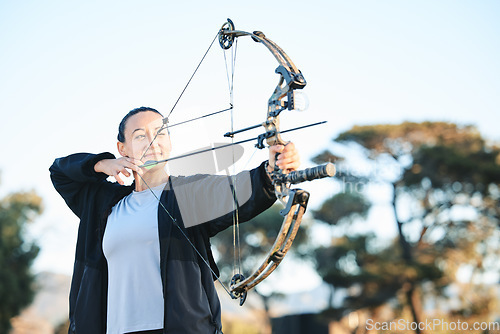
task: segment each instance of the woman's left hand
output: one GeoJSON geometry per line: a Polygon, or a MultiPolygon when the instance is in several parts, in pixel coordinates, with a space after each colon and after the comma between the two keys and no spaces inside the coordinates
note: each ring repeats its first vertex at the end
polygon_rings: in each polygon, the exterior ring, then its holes
{"type": "Polygon", "coordinates": [[[268,172],[273,172],[275,164],[285,173],[287,173],[298,169],[300,165],[300,157],[298,152],[293,143],[291,141],[285,145],[274,145],[269,147],[269,161],[268,172]],[[276,159],[276,155],[278,152],[277,161],[276,159]]]}

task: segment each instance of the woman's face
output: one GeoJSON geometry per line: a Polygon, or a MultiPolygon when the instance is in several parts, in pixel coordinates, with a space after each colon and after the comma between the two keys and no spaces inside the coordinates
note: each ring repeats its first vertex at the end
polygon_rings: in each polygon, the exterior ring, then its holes
{"type": "Polygon", "coordinates": [[[149,111],[140,112],[132,116],[127,120],[124,133],[125,139],[124,143],[118,142],[118,149],[121,155],[124,156],[142,160],[144,162],[151,160],[158,161],[169,157],[171,150],[171,144],[167,129],[163,129],[159,132],[163,124],[163,118],[157,113],[149,111]]]}

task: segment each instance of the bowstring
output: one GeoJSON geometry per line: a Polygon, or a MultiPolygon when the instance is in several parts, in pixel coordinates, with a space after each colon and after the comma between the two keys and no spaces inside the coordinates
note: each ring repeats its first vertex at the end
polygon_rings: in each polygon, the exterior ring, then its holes
{"type": "Polygon", "coordinates": [[[150,143],[140,159],[141,160],[142,160],[149,150],[156,139],[160,131],[166,128],[168,123],[168,120],[170,116],[179,102],[194,76],[197,72],[201,65],[211,48],[212,48],[213,44],[219,35],[219,31],[218,31],[203,56],[195,69],[180,94],[170,111],[167,116],[163,118],[163,124],[161,128],[156,133],[153,139],[150,143]]]}
{"type": "MultiPolygon", "coordinates": [[[[211,267],[207,260],[201,254],[193,243],[179,225],[176,220],[171,214],[141,175],[142,174],[137,173],[140,177],[142,181],[153,195],[159,204],[169,217],[190,245],[205,264],[212,274],[221,285],[226,292],[227,292],[229,296],[233,297],[232,293],[228,289],[211,267]]],[[[163,118],[163,124],[159,130],[156,133],[153,139],[148,146],[146,150],[143,154],[140,160],[142,160],[147,153],[150,148],[160,132],[166,128],[168,128],[168,119],[183,95],[205,58],[212,46],[215,41],[219,35],[219,31],[217,33],[191,76],[174,104],[167,117],[163,118]]],[[[232,92],[231,90],[230,97],[232,100],[232,92]]],[[[232,114],[232,102],[231,104],[231,116],[232,114]]],[[[233,152],[233,162],[234,160],[234,150],[233,152]]],[[[232,83],[230,88],[232,89],[232,83]]]]}
{"type": "MultiPolygon", "coordinates": [[[[236,194],[237,193],[236,184],[236,173],[234,145],[234,136],[231,136],[231,143],[233,148],[232,152],[233,172],[231,178],[233,202],[233,272],[233,276],[236,272],[241,275],[241,244],[240,239],[239,216],[239,205],[236,194]]],[[[235,131],[234,130],[234,80],[238,39],[234,39],[234,44],[231,51],[230,63],[228,67],[228,61],[226,55],[227,50],[223,50],[224,59],[225,63],[227,80],[228,81],[229,95],[231,108],[230,115],[230,124],[231,132],[235,131]]]]}
{"type": "Polygon", "coordinates": [[[172,216],[168,210],[161,201],[160,199],[154,192],[144,179],[141,174],[137,173],[140,177],[142,181],[147,187],[151,192],[160,205],[167,214],[171,220],[174,225],[175,225],[191,246],[202,260],[211,272],[212,274],[230,296],[232,295],[228,289],[222,282],[212,268],[208,262],[197,249],[196,247],[179,225],[176,219],[172,216]]]}

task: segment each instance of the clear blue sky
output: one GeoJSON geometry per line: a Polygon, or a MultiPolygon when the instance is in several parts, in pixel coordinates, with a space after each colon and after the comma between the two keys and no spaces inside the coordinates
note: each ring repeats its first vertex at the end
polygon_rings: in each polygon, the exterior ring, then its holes
{"type": "MultiPolygon", "coordinates": [[[[311,105],[306,112],[283,117],[286,126],[294,126],[318,120],[329,120],[329,125],[286,136],[298,145],[306,166],[310,157],[327,147],[331,138],[355,124],[396,123],[406,120],[416,121],[435,120],[475,124],[484,135],[493,140],[500,140],[497,128],[500,121],[500,1],[337,1],[255,1],[247,2],[205,1],[96,1],[75,2],[47,0],[43,1],[0,1],[0,46],[1,174],[0,195],[17,190],[35,189],[45,200],[45,214],[29,229],[41,242],[42,252],[36,265],[39,270],[71,271],[77,221],[52,188],[47,171],[54,158],[76,152],[115,151],[116,128],[123,114],[136,106],[147,105],[168,112],[215,34],[229,16],[240,30],[261,30],[284,49],[302,71],[308,82],[306,90],[311,105]]],[[[238,45],[237,82],[235,89],[236,113],[242,125],[263,121],[267,100],[276,84],[275,63],[262,47],[245,40],[238,45]]],[[[216,44],[194,83],[172,115],[175,122],[228,105],[227,86],[222,53],[216,44]]],[[[192,146],[203,146],[227,130],[225,124],[213,129],[210,123],[185,128],[172,139],[180,152],[187,137],[195,138],[192,146]]],[[[314,205],[329,193],[312,184],[314,205]]]]}

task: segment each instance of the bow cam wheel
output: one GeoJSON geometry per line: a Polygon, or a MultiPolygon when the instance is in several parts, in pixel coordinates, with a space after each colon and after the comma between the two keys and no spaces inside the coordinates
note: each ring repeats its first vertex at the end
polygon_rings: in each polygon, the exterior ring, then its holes
{"type": "MultiPolygon", "coordinates": [[[[242,306],[246,300],[247,295],[247,291],[243,289],[241,290],[233,290],[232,293],[231,297],[234,299],[240,298],[240,306],[242,306]]],[[[237,284],[245,280],[245,277],[241,274],[235,274],[232,278],[230,283],[230,287],[231,289],[237,284]]]]}
{"type": "Polygon", "coordinates": [[[235,30],[234,23],[228,18],[221,28],[219,34],[219,43],[221,47],[225,50],[230,49],[235,39],[234,35],[230,34],[225,34],[225,31],[231,31],[235,30]]]}

